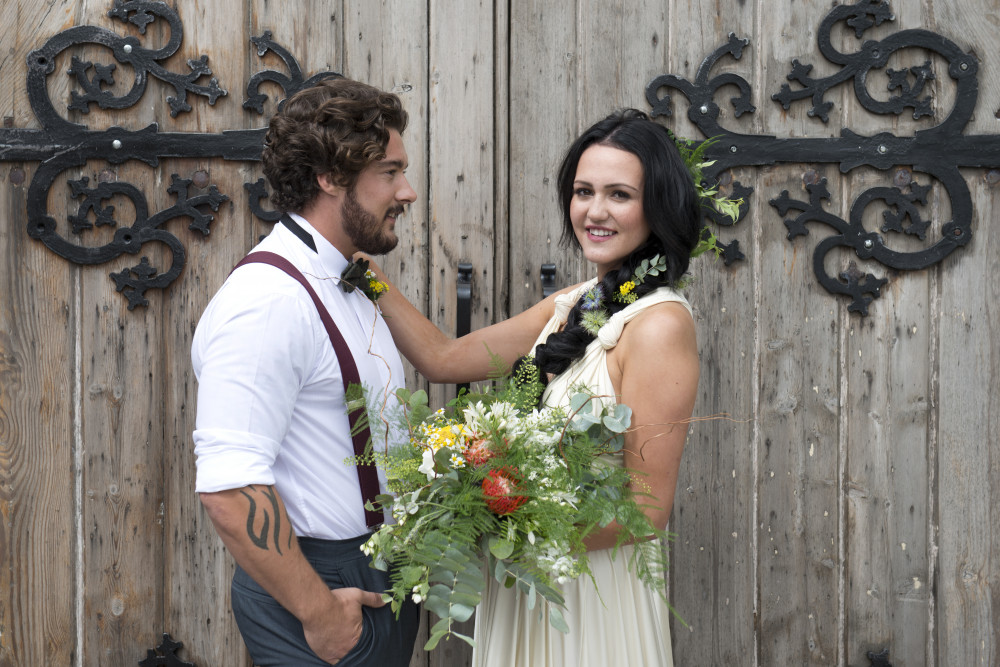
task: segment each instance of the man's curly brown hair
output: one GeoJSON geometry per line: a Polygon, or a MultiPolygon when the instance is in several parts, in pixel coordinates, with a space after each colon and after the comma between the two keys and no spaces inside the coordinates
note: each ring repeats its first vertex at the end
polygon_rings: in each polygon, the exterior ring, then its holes
{"type": "Polygon", "coordinates": [[[391,128],[403,133],[409,117],[397,96],[366,84],[341,77],[324,80],[293,95],[271,120],[264,141],[262,156],[264,173],[272,189],[271,200],[274,206],[281,211],[301,212],[319,192],[317,176],[328,172],[337,186],[352,188],[361,171],[372,162],[384,158],[391,128]]]}

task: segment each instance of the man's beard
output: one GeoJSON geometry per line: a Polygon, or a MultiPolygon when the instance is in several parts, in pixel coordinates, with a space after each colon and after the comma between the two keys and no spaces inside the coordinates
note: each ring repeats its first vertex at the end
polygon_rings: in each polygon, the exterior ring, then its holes
{"type": "MultiPolygon", "coordinates": [[[[380,220],[364,208],[357,199],[354,188],[350,188],[346,194],[342,207],[342,220],[344,230],[357,249],[368,254],[379,255],[387,253],[396,247],[399,238],[390,230],[386,229],[384,218],[380,220]]],[[[404,210],[401,205],[388,212],[397,215],[401,214],[404,210]]]]}

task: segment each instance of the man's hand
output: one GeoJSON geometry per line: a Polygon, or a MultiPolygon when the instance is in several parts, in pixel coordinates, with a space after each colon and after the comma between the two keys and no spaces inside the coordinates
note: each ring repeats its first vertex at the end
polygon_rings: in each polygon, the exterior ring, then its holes
{"type": "Polygon", "coordinates": [[[330,601],[323,612],[303,621],[303,628],[306,640],[312,650],[322,659],[334,665],[356,646],[362,635],[362,606],[381,607],[385,604],[380,594],[355,588],[330,589],[330,601]]]}

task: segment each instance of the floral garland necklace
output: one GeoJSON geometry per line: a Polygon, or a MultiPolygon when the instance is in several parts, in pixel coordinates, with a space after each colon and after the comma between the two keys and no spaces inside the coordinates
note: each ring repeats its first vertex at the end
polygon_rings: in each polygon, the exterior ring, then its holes
{"type": "MultiPolygon", "coordinates": [[[[582,314],[580,324],[587,332],[596,337],[599,331],[609,321],[609,316],[605,301],[604,290],[600,284],[596,284],[581,297],[581,310],[582,314]]],[[[656,276],[667,270],[666,257],[658,254],[649,259],[644,259],[636,269],[630,280],[626,281],[619,286],[618,291],[611,297],[617,302],[628,305],[634,303],[637,299],[636,288],[643,283],[647,276],[656,276]]]]}

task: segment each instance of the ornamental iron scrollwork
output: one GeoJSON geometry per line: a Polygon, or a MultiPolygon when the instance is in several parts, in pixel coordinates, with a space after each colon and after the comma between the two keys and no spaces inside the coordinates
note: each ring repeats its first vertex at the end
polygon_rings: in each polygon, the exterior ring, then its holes
{"type": "MultiPolygon", "coordinates": [[[[76,26],[56,34],[27,56],[27,93],[32,110],[43,129],[0,128],[0,161],[40,161],[27,193],[28,233],[62,258],[81,265],[103,264],[127,254],[138,255],[149,242],[162,244],[170,251],[170,265],[165,271],[153,266],[145,255],[134,266],[110,275],[119,291],[128,299],[128,310],[147,305],[146,290],[165,288],[179,276],[185,263],[185,248],[179,239],[164,228],[167,222],[179,218],[190,218],[189,228],[207,236],[219,206],[230,198],[211,183],[196,184],[173,173],[167,191],[175,200],[174,205],[151,215],[145,194],[134,185],[118,181],[91,183],[87,177],[67,180],[71,197],[80,201],[77,211],[68,215],[70,239],[59,234],[57,222],[47,211],[47,196],[60,174],[92,160],[103,160],[115,166],[134,159],[155,168],[163,158],[220,158],[237,161],[259,161],[265,128],[207,133],[162,132],[156,123],[134,131],[117,126],[97,131],[59,116],[51,100],[45,83],[55,69],[58,56],[70,48],[88,44],[108,49],[116,63],[92,63],[70,53],[69,73],[80,89],[72,91],[68,109],[86,115],[95,104],[102,109],[125,110],[138,103],[151,76],[167,84],[174,92],[166,97],[172,119],[192,110],[190,99],[202,97],[211,105],[228,93],[212,75],[206,55],[186,61],[190,72],[171,72],[162,63],[179,51],[184,30],[177,12],[166,3],[146,0],[115,0],[107,16],[136,27],[142,36],[153,21],[164,20],[170,32],[165,46],[147,49],[136,35],[122,36],[98,26],[76,26]],[[116,217],[115,207],[109,204],[116,196],[130,200],[135,211],[135,220],[127,226],[116,217]],[[132,68],[135,77],[128,91],[117,96],[112,89],[121,64],[132,68]],[[114,228],[113,239],[102,245],[86,245],[87,232],[105,226],[114,228]]],[[[260,58],[271,52],[282,59],[289,74],[268,70],[255,73],[248,82],[245,108],[262,115],[267,96],[258,90],[264,81],[281,87],[285,98],[321,79],[340,75],[325,71],[306,79],[294,57],[266,32],[251,39],[260,58]]],[[[244,185],[250,195],[250,210],[263,221],[274,222],[279,214],[260,205],[267,192],[262,180],[244,185]]]]}
{"type": "MultiPolygon", "coordinates": [[[[673,115],[669,88],[680,92],[689,102],[688,117],[713,144],[706,150],[706,158],[716,162],[704,171],[706,179],[716,183],[729,168],[788,163],[835,163],[843,174],[865,165],[884,171],[903,165],[892,186],[871,188],[859,195],[851,207],[848,221],[828,212],[823,204],[832,198],[824,178],[805,185],[809,200],[794,199],[786,189],[769,202],[785,220],[789,242],[808,233],[807,223],[823,223],[835,231],[814,248],[813,272],[824,289],[851,299],[847,309],[864,316],[888,279],[859,271],[853,266],[835,276],[828,275],[824,263],[827,254],[838,248],[852,249],[861,260],[871,260],[893,270],[919,270],[934,266],[971,240],[973,212],[970,188],[958,169],[973,167],[995,169],[1000,167],[1000,135],[963,135],[978,99],[977,59],[943,36],[923,29],[900,30],[880,40],[864,40],[855,53],[843,53],[833,46],[831,31],[841,21],[861,40],[869,28],[894,20],[888,1],[863,0],[855,4],[835,7],[822,21],[818,34],[819,50],[826,59],[841,69],[828,77],[813,78],[813,66],[794,60],[786,82],[771,98],[787,111],[799,100],[810,100],[808,115],[828,124],[834,103],[824,98],[830,90],[852,80],[855,95],[866,110],[878,115],[900,115],[910,110],[914,121],[934,117],[933,99],[927,85],[936,76],[929,60],[902,70],[885,67],[893,54],[905,49],[922,49],[944,59],[955,90],[952,110],[937,126],[917,130],[912,137],[886,132],[863,136],[843,127],[838,138],[785,138],[737,133],[719,124],[720,107],[713,99],[721,87],[734,86],[738,93],[729,99],[734,117],[756,112],[747,80],[732,71],[711,77],[711,69],[726,56],[738,61],[750,41],[733,35],[702,62],[692,82],[672,74],[658,76],[647,85],[646,96],[654,117],[673,115]],[[940,237],[922,250],[902,252],[888,246],[889,234],[902,234],[925,242],[932,224],[921,216],[920,207],[927,205],[931,185],[909,179],[910,169],[941,183],[950,200],[952,219],[940,225],[940,237]],[[878,68],[888,77],[888,100],[880,101],[869,93],[867,77],[878,68]],[[882,224],[876,232],[866,229],[861,218],[867,206],[880,201],[885,207],[882,224]]],[[[732,195],[745,199],[736,222],[711,211],[709,217],[720,225],[737,224],[746,214],[752,189],[734,180],[732,195]]],[[[737,241],[720,242],[726,264],[745,258],[737,241]]]]}

